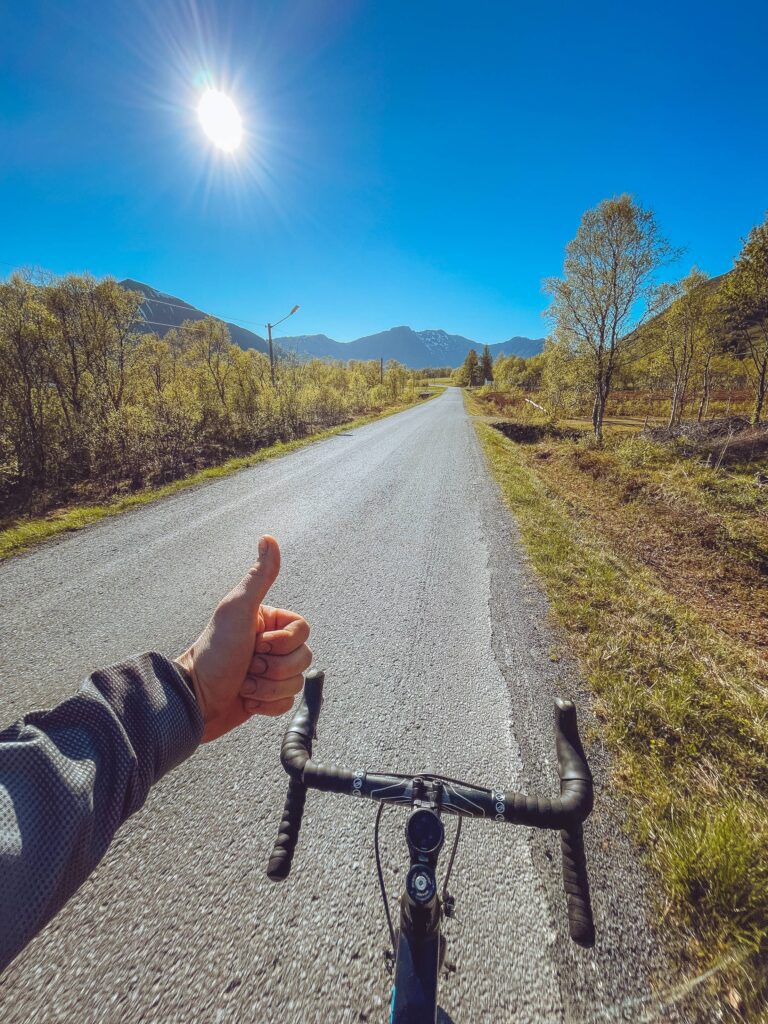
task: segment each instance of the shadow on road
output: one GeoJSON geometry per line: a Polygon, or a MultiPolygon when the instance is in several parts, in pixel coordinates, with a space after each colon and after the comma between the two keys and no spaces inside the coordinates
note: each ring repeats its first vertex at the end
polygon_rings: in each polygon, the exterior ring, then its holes
{"type": "Polygon", "coordinates": [[[436,1024],[455,1024],[454,1020],[445,1012],[442,1008],[438,1007],[437,1017],[436,1020],[436,1024]]]}

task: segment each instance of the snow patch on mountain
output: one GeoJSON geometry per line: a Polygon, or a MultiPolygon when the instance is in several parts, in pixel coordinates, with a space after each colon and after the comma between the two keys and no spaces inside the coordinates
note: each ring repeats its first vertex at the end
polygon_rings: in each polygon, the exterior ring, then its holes
{"type": "Polygon", "coordinates": [[[443,330],[428,330],[416,332],[417,335],[428,349],[432,352],[448,352],[451,347],[449,335],[443,330]]]}

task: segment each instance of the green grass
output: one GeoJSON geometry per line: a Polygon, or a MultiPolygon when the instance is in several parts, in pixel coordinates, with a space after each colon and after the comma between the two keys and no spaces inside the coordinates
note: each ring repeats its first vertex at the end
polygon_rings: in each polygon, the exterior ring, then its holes
{"type": "MultiPolygon", "coordinates": [[[[537,459],[536,446],[515,444],[479,419],[475,424],[489,463],[517,520],[530,561],[542,579],[556,617],[567,629],[595,698],[595,708],[605,738],[614,753],[614,782],[627,798],[630,827],[664,885],[658,913],[676,930],[697,970],[717,966],[708,998],[721,1000],[726,1020],[735,999],[747,1019],[762,1021],[768,995],[768,699],[764,661],[748,646],[733,640],[667,591],[653,572],[610,545],[591,519],[589,507],[560,495],[544,475],[552,454],[537,459]]],[[[628,461],[659,458],[658,451],[627,453],[628,461]]]]}
{"type": "MultiPolygon", "coordinates": [[[[316,442],[395,414],[413,407],[413,404],[395,406],[295,440],[276,443],[246,456],[233,458],[219,465],[203,469],[183,478],[161,486],[148,488],[101,503],[66,507],[40,517],[24,517],[3,523],[0,529],[0,560],[23,551],[63,533],[75,531],[105,518],[138,508],[191,487],[224,477],[272,458],[281,456],[316,442]]],[[[435,397],[443,392],[435,391],[435,397]]]]}

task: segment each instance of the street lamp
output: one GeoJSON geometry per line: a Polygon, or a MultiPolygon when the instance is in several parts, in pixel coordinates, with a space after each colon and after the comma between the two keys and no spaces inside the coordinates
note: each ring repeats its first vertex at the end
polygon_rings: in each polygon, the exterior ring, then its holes
{"type": "Polygon", "coordinates": [[[289,318],[299,310],[300,307],[297,303],[288,314],[274,324],[270,323],[266,325],[268,332],[268,340],[270,365],[271,381],[273,388],[275,385],[275,363],[273,350],[272,329],[289,318]]]}

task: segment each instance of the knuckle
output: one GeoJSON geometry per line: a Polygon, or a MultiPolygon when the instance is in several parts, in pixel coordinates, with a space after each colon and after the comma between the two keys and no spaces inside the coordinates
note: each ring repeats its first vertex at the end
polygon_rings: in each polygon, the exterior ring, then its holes
{"type": "Polygon", "coordinates": [[[270,670],[270,678],[281,682],[289,678],[293,675],[293,670],[290,665],[285,663],[284,657],[275,660],[270,670]]]}

